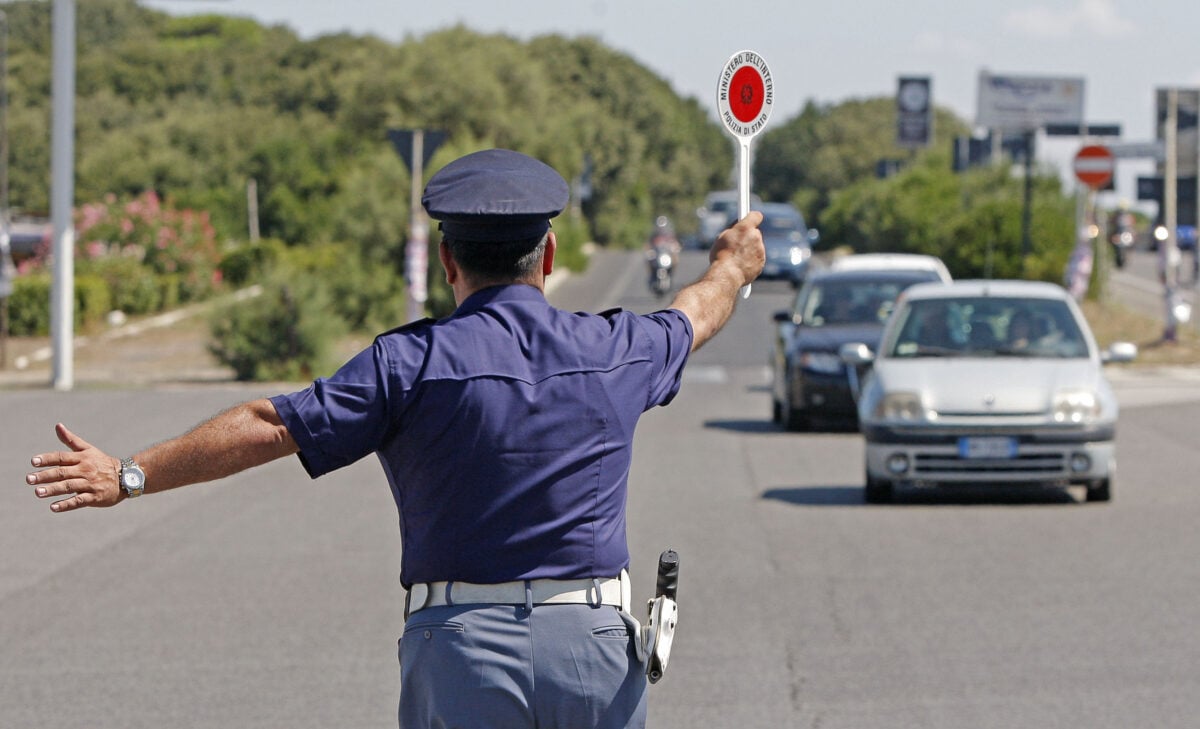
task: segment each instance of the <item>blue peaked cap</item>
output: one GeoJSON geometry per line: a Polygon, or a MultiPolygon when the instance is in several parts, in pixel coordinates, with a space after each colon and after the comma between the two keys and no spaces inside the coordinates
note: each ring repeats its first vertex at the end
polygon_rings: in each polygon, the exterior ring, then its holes
{"type": "Polygon", "coordinates": [[[470,154],[453,161],[434,174],[425,188],[422,203],[430,218],[440,221],[439,228],[445,236],[457,240],[479,242],[501,242],[539,238],[550,228],[550,219],[561,213],[569,199],[569,186],[559,173],[539,160],[511,150],[491,149],[470,154]]]}

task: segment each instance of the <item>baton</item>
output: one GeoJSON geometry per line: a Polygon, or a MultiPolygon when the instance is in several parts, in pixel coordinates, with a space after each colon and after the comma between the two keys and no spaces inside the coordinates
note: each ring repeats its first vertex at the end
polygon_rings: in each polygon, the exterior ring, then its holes
{"type": "MultiPolygon", "coordinates": [[[[745,50],[737,52],[727,61],[718,81],[717,92],[717,110],[727,130],[738,142],[738,220],[744,219],[750,213],[750,152],[752,140],[765,126],[773,107],[773,82],[767,62],[754,51],[745,50]]],[[[751,291],[751,285],[747,284],[741,290],[743,299],[748,298],[751,291]]]]}

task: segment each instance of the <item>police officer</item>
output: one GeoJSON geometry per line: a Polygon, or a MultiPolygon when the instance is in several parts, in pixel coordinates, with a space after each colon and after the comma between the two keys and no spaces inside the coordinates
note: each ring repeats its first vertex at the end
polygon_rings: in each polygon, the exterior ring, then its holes
{"type": "Polygon", "coordinates": [[[643,316],[617,310],[598,315],[564,312],[549,305],[542,292],[557,249],[550,222],[568,203],[568,186],[555,170],[521,153],[496,149],[465,155],[431,178],[421,202],[443,232],[439,255],[458,307],[448,319],[415,322],[383,334],[334,374],[299,392],[243,403],[185,434],[118,461],[58,424],[57,435],[72,450],[35,455],[29,481],[40,498],[68,497],[51,504],[53,512],[113,504],[141,494],[219,478],[294,452],[314,479],[374,452],[380,459],[400,513],[406,624],[400,646],[401,684],[399,718],[401,727],[643,727],[646,681],[631,625],[625,507],[634,428],[641,413],[674,398],[689,354],[718,332],[732,313],[738,290],[757,276],[765,260],[757,212],[723,233],[710,252],[710,266],[699,280],[680,291],[670,308],[643,316]]]}

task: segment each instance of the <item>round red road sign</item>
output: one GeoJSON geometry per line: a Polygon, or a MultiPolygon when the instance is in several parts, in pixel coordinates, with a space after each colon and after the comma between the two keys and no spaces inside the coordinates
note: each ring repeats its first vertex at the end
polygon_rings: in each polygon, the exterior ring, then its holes
{"type": "Polygon", "coordinates": [[[768,65],[762,57],[753,51],[740,51],[732,56],[726,64],[719,79],[717,91],[718,112],[727,129],[733,134],[740,137],[750,137],[761,131],[770,115],[773,104],[773,83],[768,65]]]}
{"type": "Polygon", "coordinates": [[[1100,145],[1090,145],[1082,148],[1075,156],[1073,163],[1073,168],[1076,176],[1079,181],[1093,188],[1100,188],[1107,184],[1112,178],[1115,168],[1115,157],[1107,147],[1100,145]]]}

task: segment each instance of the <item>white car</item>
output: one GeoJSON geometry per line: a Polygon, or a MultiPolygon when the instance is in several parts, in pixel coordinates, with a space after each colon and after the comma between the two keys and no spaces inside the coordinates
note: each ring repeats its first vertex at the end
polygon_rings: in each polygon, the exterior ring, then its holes
{"type": "Polygon", "coordinates": [[[992,280],[914,285],[901,295],[874,354],[865,344],[847,344],[840,349],[843,360],[865,371],[857,403],[860,428],[866,439],[866,500],[871,503],[890,501],[895,485],[946,487],[970,484],[1036,484],[1061,488],[1076,484],[1087,486],[1087,501],[1109,501],[1116,469],[1114,444],[1118,403],[1101,367],[1104,362],[1132,360],[1137,346],[1119,342],[1101,353],[1079,308],[1063,288],[1044,282],[992,280]]]}
{"type": "Polygon", "coordinates": [[[864,253],[835,257],[828,266],[833,270],[869,270],[873,271],[884,270],[917,270],[932,271],[944,282],[950,282],[952,277],[947,267],[941,259],[933,255],[904,253],[864,253]]]}

